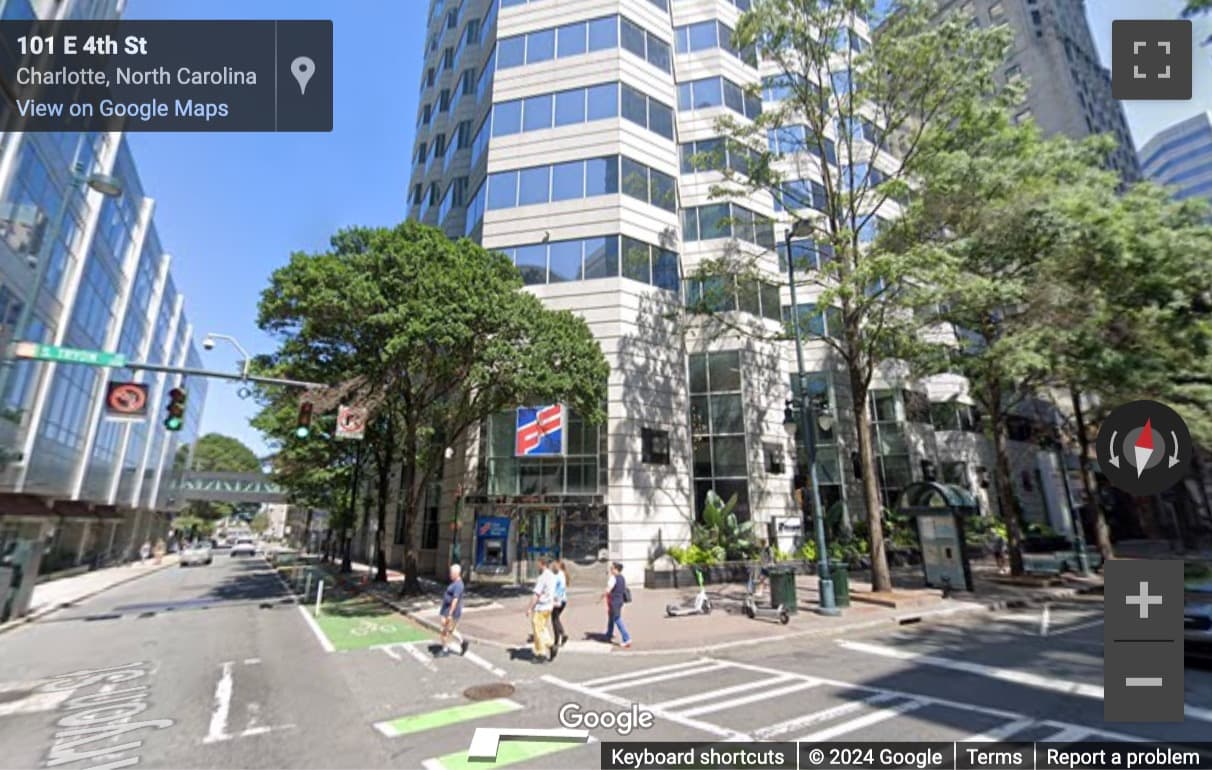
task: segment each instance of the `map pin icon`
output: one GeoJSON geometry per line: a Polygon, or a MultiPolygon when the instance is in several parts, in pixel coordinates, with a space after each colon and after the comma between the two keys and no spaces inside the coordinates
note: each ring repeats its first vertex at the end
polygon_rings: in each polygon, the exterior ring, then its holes
{"type": "Polygon", "coordinates": [[[296,58],[292,61],[290,69],[301,89],[301,94],[305,95],[306,88],[315,71],[315,64],[313,60],[305,56],[301,56],[296,58]]]}

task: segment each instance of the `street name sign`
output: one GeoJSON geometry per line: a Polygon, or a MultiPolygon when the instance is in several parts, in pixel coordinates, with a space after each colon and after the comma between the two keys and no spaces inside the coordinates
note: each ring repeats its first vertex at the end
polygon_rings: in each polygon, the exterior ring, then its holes
{"type": "Polygon", "coordinates": [[[14,348],[14,357],[22,359],[33,359],[64,363],[71,363],[105,367],[123,368],[127,362],[125,356],[119,353],[71,348],[32,342],[18,342],[14,348]]]}

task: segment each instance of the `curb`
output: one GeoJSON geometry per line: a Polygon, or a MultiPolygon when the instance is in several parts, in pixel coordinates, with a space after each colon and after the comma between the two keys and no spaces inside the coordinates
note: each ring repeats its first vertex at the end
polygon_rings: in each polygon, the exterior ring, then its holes
{"type": "MultiPolygon", "coordinates": [[[[888,625],[910,625],[931,619],[984,611],[1000,611],[1008,609],[1017,609],[1081,595],[1102,594],[1103,585],[1051,589],[1046,595],[1017,599],[985,601],[968,601],[958,600],[950,606],[939,607],[917,612],[907,612],[861,622],[834,626],[823,626],[819,628],[746,640],[740,640],[700,646],[655,650],[626,650],[626,656],[699,655],[722,650],[801,638],[826,637],[888,625]]],[[[390,599],[370,592],[363,593],[433,631],[441,633],[441,625],[390,599]]],[[[569,647],[567,653],[597,655],[612,654],[614,647],[599,643],[584,642],[592,648],[569,647]]],[[[473,643],[499,649],[511,649],[520,645],[464,634],[464,638],[473,643]]]]}
{"type": "Polygon", "coordinates": [[[34,623],[47,616],[71,606],[79,602],[87,600],[112,589],[150,575],[177,564],[178,563],[155,565],[149,570],[134,574],[100,588],[73,598],[69,601],[45,607],[22,617],[0,625],[0,635],[8,632],[34,623]]]}

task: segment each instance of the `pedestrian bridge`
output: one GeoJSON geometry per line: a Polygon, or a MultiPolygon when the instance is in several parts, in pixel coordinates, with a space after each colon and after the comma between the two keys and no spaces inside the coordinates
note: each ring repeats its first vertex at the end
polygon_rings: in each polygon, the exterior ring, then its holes
{"type": "Polygon", "coordinates": [[[184,475],[179,482],[169,485],[174,497],[183,501],[199,501],[241,503],[276,503],[287,502],[284,488],[271,481],[266,475],[259,473],[225,472],[189,472],[184,475]]]}

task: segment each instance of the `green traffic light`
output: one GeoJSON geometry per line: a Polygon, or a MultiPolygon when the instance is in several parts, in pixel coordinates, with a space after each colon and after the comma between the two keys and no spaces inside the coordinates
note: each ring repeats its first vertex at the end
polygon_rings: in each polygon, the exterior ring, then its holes
{"type": "Polygon", "coordinates": [[[301,426],[296,429],[295,433],[296,437],[300,439],[304,439],[308,437],[310,433],[310,428],[303,426],[301,426]]]}
{"type": "Polygon", "coordinates": [[[163,422],[166,428],[171,431],[179,431],[183,425],[183,419],[176,417],[169,417],[163,422]]]}

